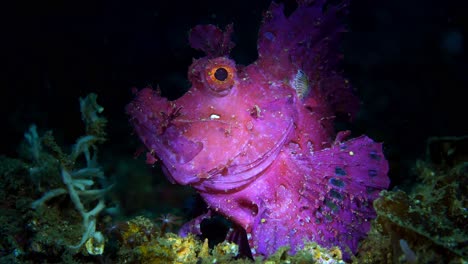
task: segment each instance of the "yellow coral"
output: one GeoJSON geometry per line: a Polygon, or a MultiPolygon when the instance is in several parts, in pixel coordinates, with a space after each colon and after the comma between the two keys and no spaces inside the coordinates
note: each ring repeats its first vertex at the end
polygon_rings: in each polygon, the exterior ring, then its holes
{"type": "Polygon", "coordinates": [[[205,238],[204,242],[198,255],[198,257],[203,258],[205,258],[209,256],[209,247],[208,240],[209,239],[205,238]]]}
{"type": "Polygon", "coordinates": [[[122,239],[126,242],[130,240],[130,238],[132,238],[139,241],[134,241],[138,244],[145,243],[143,242],[148,242],[148,239],[145,234],[145,230],[152,230],[154,229],[154,225],[151,220],[142,216],[137,216],[136,218],[126,222],[126,227],[121,233],[122,239]]]}
{"type": "Polygon", "coordinates": [[[197,252],[200,247],[199,242],[195,240],[193,236],[190,235],[184,238],[172,234],[167,240],[172,243],[171,248],[175,254],[174,261],[173,263],[189,263],[197,261],[197,252]]]}
{"type": "Polygon", "coordinates": [[[201,243],[195,239],[192,235],[183,238],[171,233],[169,233],[162,237],[148,242],[136,247],[133,252],[137,255],[138,261],[142,263],[172,263],[176,264],[189,263],[196,263],[198,259],[197,255],[201,248],[201,243]]]}
{"type": "Polygon", "coordinates": [[[225,241],[215,246],[213,250],[213,255],[234,257],[238,255],[239,251],[239,248],[237,244],[230,242],[225,241]]]}
{"type": "Polygon", "coordinates": [[[85,244],[86,249],[89,254],[94,255],[102,255],[104,251],[105,241],[105,240],[103,236],[100,232],[95,232],[95,234],[91,237],[89,238],[85,244]]]}

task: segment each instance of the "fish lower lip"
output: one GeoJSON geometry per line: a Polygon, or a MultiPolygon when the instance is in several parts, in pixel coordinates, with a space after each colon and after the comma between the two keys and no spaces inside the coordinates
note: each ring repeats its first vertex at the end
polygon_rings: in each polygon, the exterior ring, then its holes
{"type": "MultiPolygon", "coordinates": [[[[293,128],[293,119],[290,123],[282,136],[274,146],[254,161],[248,164],[242,164],[229,167],[229,175],[222,175],[221,170],[218,169],[210,172],[209,181],[202,181],[194,187],[201,191],[206,191],[211,192],[222,191],[224,192],[241,188],[255,180],[275,159],[282,148],[293,128]]],[[[241,151],[238,155],[240,155],[241,151]]]]}

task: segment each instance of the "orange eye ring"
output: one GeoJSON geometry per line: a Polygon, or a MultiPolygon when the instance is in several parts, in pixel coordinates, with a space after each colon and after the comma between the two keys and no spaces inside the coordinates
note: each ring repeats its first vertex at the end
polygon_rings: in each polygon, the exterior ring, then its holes
{"type": "Polygon", "coordinates": [[[216,93],[218,95],[223,96],[227,95],[234,84],[235,83],[236,73],[235,63],[231,60],[225,57],[220,57],[215,59],[209,60],[206,66],[205,77],[206,83],[209,89],[216,93]]]}

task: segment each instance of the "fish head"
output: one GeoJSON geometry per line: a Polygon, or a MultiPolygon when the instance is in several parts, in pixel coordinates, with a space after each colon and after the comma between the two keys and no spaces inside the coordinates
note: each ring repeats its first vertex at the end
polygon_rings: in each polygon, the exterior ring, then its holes
{"type": "Polygon", "coordinates": [[[256,65],[252,64],[246,67],[238,65],[227,56],[213,57],[207,56],[193,61],[188,74],[192,87],[180,98],[170,101],[160,95],[157,90],[146,88],[138,92],[135,99],[126,107],[136,132],[148,149],[151,156],[160,160],[169,179],[183,185],[191,185],[199,190],[215,192],[219,191],[226,192],[238,189],[252,181],[273,161],[283,145],[291,135],[294,128],[295,111],[293,106],[295,102],[294,91],[281,81],[269,80],[263,76],[256,65]]]}

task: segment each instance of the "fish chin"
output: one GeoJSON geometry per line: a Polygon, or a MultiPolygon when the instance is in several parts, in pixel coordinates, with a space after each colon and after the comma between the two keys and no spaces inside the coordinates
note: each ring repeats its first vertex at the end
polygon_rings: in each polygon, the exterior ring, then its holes
{"type": "MultiPolygon", "coordinates": [[[[293,130],[293,123],[291,119],[291,122],[283,133],[281,137],[276,144],[275,144],[264,153],[258,156],[258,158],[248,163],[237,162],[244,151],[242,150],[232,158],[232,165],[227,167],[219,166],[212,169],[207,176],[207,179],[192,185],[198,190],[207,193],[226,193],[235,192],[243,188],[254,181],[263,174],[263,173],[273,162],[281,151],[283,145],[288,141],[293,130]]],[[[251,145],[250,142],[247,142],[245,148],[251,145]]]]}

